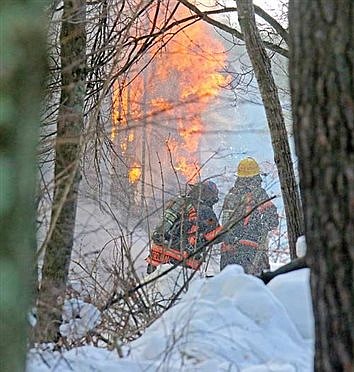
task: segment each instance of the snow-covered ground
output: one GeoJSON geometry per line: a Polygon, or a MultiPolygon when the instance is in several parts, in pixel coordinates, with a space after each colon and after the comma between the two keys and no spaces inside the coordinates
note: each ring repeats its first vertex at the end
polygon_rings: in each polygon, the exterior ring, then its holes
{"type": "MultiPolygon", "coordinates": [[[[309,284],[309,271],[305,269],[276,277],[266,286],[257,278],[244,274],[242,268],[233,264],[211,278],[197,278],[193,280],[188,291],[180,301],[150,326],[140,338],[122,348],[124,357],[119,359],[117,352],[88,346],[78,348],[62,353],[48,351],[39,353],[33,350],[29,354],[27,372],[58,371],[62,372],[71,371],[125,371],[129,372],[142,371],[206,371],[279,372],[312,371],[313,347],[313,320],[309,284]]],[[[160,279],[159,285],[163,287],[168,284],[172,277],[178,275],[178,271],[160,279]]]]}

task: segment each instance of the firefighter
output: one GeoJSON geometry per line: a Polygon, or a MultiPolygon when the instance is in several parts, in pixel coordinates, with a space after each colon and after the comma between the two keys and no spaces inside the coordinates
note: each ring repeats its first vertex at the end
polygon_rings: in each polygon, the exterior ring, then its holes
{"type": "Polygon", "coordinates": [[[221,246],[220,271],[228,264],[240,264],[244,269],[245,273],[256,275],[261,273],[262,271],[269,270],[268,245],[268,241],[267,236],[269,232],[277,227],[279,220],[276,207],[271,201],[266,201],[270,197],[261,185],[262,181],[259,166],[255,159],[248,157],[240,161],[238,165],[235,184],[225,197],[222,209],[222,223],[227,233],[224,242],[221,246]],[[252,213],[248,214],[255,206],[261,204],[252,213]]]}
{"type": "Polygon", "coordinates": [[[187,195],[181,195],[171,200],[167,203],[161,223],[154,231],[152,235],[152,243],[149,256],[146,260],[148,264],[147,272],[150,273],[154,271],[158,265],[165,263],[175,263],[182,261],[183,266],[196,270],[200,267],[205,257],[206,250],[200,248],[206,246],[207,242],[215,238],[221,229],[217,218],[213,210],[213,206],[218,200],[218,188],[214,182],[208,180],[193,185],[189,185],[190,189],[187,195]]]}

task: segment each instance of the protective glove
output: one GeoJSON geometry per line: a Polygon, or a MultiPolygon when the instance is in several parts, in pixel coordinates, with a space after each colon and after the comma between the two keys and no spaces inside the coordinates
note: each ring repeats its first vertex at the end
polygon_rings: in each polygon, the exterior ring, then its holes
{"type": "Polygon", "coordinates": [[[150,264],[148,264],[147,267],[147,274],[150,274],[156,270],[156,267],[150,264]]]}
{"type": "Polygon", "coordinates": [[[154,243],[161,245],[168,245],[169,243],[169,238],[166,233],[164,234],[158,231],[154,231],[152,235],[152,239],[154,243]]]}
{"type": "Polygon", "coordinates": [[[196,253],[193,257],[195,259],[199,261],[201,261],[203,257],[202,252],[200,252],[196,253]]]}
{"type": "Polygon", "coordinates": [[[202,251],[197,253],[195,253],[198,249],[198,247],[191,246],[187,246],[185,249],[185,250],[189,255],[192,258],[197,260],[201,260],[203,256],[203,252],[202,251]]]}

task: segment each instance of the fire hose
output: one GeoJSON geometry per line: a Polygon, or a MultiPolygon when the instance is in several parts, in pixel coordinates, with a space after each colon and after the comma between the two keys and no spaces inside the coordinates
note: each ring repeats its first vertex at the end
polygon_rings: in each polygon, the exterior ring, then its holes
{"type": "Polygon", "coordinates": [[[192,257],[191,258],[187,251],[182,252],[175,249],[166,247],[159,245],[153,244],[150,250],[150,255],[146,259],[147,263],[155,267],[164,264],[169,263],[173,261],[183,262],[185,266],[190,268],[194,270],[198,270],[203,262],[192,257]]]}

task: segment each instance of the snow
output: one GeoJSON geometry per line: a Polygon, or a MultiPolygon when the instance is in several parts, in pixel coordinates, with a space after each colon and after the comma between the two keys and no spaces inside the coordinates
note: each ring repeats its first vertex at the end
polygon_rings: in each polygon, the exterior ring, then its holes
{"type": "Polygon", "coordinates": [[[68,340],[72,340],[79,339],[85,336],[89,331],[94,329],[96,325],[100,322],[101,317],[100,312],[94,305],[85,302],[79,299],[74,298],[69,300],[65,300],[63,308],[63,322],[59,329],[62,336],[66,336],[68,340]]]}
{"type": "Polygon", "coordinates": [[[274,278],[268,285],[268,287],[274,295],[283,305],[303,338],[310,340],[314,338],[313,312],[310,292],[309,277],[309,269],[304,269],[292,272],[285,275],[281,275],[274,278]]]}
{"type": "MultiPolygon", "coordinates": [[[[276,277],[268,286],[255,277],[244,274],[241,266],[231,265],[212,278],[195,278],[190,285],[189,289],[177,303],[150,326],[140,338],[122,348],[124,357],[119,358],[116,352],[91,346],[79,347],[62,353],[49,351],[38,352],[32,349],[28,358],[27,372],[58,371],[125,371],[129,372],[142,371],[211,371],[272,372],[312,371],[313,347],[313,320],[308,281],[308,270],[304,269],[276,277]]],[[[181,268],[160,279],[157,288],[168,293],[164,286],[181,273],[181,268]]]]}
{"type": "Polygon", "coordinates": [[[296,246],[296,253],[298,257],[304,257],[306,254],[307,247],[306,243],[305,236],[301,236],[297,239],[296,246]]]}

